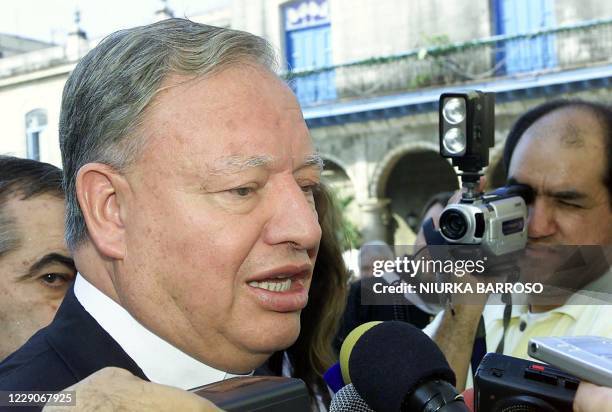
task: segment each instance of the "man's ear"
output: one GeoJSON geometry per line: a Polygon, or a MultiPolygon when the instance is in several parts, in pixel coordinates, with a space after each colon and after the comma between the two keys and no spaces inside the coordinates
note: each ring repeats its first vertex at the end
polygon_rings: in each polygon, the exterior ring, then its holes
{"type": "Polygon", "coordinates": [[[98,163],[88,163],[79,169],[76,180],[76,195],[87,226],[88,237],[102,255],[112,259],[123,259],[125,255],[125,229],[123,219],[125,212],[120,209],[125,208],[126,204],[122,202],[123,196],[129,188],[128,184],[125,178],[109,165],[98,163]]]}

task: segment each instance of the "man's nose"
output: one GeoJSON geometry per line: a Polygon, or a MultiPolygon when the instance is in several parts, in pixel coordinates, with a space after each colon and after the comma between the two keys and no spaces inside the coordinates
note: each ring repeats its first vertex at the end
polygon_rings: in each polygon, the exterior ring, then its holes
{"type": "Polygon", "coordinates": [[[536,195],[535,201],[529,206],[528,227],[528,236],[533,239],[544,238],[554,235],[556,231],[556,227],[554,219],[554,212],[548,200],[536,195]]]}
{"type": "Polygon", "coordinates": [[[321,228],[318,222],[318,218],[314,203],[311,196],[303,191],[301,187],[295,182],[283,186],[280,190],[273,194],[274,203],[271,207],[272,216],[266,225],[264,237],[267,243],[272,244],[288,243],[299,249],[310,250],[316,248],[321,238],[321,228]]]}

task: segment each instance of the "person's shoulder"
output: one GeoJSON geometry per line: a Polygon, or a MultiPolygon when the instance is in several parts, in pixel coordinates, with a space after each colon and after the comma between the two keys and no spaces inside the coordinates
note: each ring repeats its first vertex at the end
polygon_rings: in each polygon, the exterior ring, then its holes
{"type": "MultiPolygon", "coordinates": [[[[492,301],[494,302],[489,302],[484,306],[482,315],[486,326],[490,326],[492,323],[499,322],[503,322],[504,314],[507,309],[505,304],[501,304],[497,301],[492,301]]],[[[525,305],[512,305],[511,312],[511,317],[518,317],[522,314],[526,313],[529,308],[525,305]]]]}
{"type": "Polygon", "coordinates": [[[74,376],[59,355],[47,342],[45,328],[30,338],[23,346],[0,363],[0,390],[61,390],[74,383],[74,376]]]}
{"type": "Polygon", "coordinates": [[[587,315],[582,319],[577,320],[580,322],[588,321],[590,324],[591,332],[589,333],[599,336],[610,338],[612,338],[612,322],[609,320],[612,319],[612,305],[589,305],[586,311],[587,315]]]}

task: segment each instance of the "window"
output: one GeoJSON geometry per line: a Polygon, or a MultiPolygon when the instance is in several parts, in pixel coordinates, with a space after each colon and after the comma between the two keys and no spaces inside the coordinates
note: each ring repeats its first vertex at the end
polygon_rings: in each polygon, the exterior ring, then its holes
{"type": "Polygon", "coordinates": [[[30,159],[40,161],[40,139],[43,132],[47,126],[47,114],[45,109],[36,109],[27,113],[25,118],[26,126],[26,134],[27,156],[30,159]]]}
{"type": "MultiPolygon", "coordinates": [[[[554,0],[495,0],[496,22],[496,33],[506,35],[525,34],[542,29],[554,27],[555,22],[554,9],[554,0]]],[[[532,39],[523,39],[507,41],[504,47],[497,54],[497,60],[504,62],[503,66],[506,74],[534,71],[556,67],[555,40],[555,35],[536,36],[532,39]]]]}
{"type": "MultiPolygon", "coordinates": [[[[329,7],[327,0],[301,0],[290,4],[284,7],[284,25],[286,36],[286,53],[290,70],[312,70],[332,66],[329,7]]],[[[336,99],[335,74],[333,70],[327,70],[322,72],[306,76],[298,77],[294,80],[292,87],[301,103],[305,104],[336,99]]]]}

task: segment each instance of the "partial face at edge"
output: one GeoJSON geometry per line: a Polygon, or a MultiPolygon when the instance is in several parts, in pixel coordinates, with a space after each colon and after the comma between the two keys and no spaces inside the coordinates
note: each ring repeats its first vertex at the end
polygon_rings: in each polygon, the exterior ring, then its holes
{"type": "Polygon", "coordinates": [[[533,188],[536,195],[534,203],[530,206],[528,232],[531,245],[543,244],[596,245],[610,244],[612,239],[612,213],[608,191],[603,182],[604,171],[606,167],[605,148],[601,127],[594,116],[583,109],[569,107],[553,111],[535,122],[525,133],[515,149],[509,169],[510,178],[533,188]]]}
{"type": "Polygon", "coordinates": [[[114,280],[121,303],[145,326],[191,355],[216,368],[236,372],[245,372],[261,364],[273,352],[290,346],[298,336],[300,311],[305,306],[321,234],[312,193],[320,178],[320,168],[299,105],[290,90],[274,75],[254,64],[229,69],[204,79],[188,80],[177,76],[167,79],[165,83],[172,86],[158,95],[145,117],[143,130],[148,141],[143,153],[127,174],[130,191],[125,197],[126,258],[118,264],[114,280]]]}
{"type": "Polygon", "coordinates": [[[64,201],[54,196],[44,194],[21,201],[18,197],[11,197],[3,206],[5,214],[15,221],[15,229],[20,240],[18,247],[0,258],[0,332],[0,361],[24,344],[35,332],[50,323],[75,275],[75,268],[64,242],[64,201]]]}

